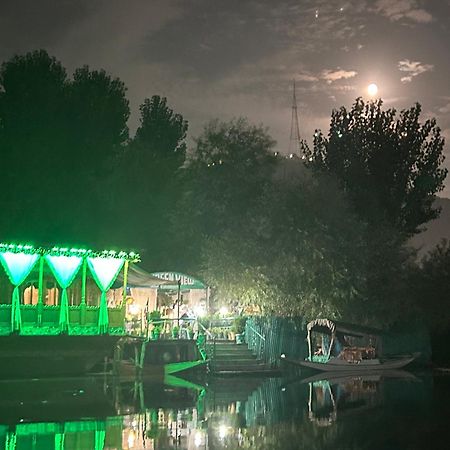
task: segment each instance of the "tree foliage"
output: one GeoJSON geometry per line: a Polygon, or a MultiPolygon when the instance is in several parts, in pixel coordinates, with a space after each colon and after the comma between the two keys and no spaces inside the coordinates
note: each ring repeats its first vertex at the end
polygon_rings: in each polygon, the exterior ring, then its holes
{"type": "Polygon", "coordinates": [[[427,120],[423,123],[419,121],[421,109],[419,104],[401,112],[398,118],[394,109],[383,110],[381,100],[366,103],[359,97],[349,111],[344,107],[333,111],[328,139],[320,132],[316,131],[312,150],[306,149],[307,159],[312,167],[325,171],[336,176],[344,190],[350,197],[357,213],[369,223],[377,226],[381,223],[386,223],[400,232],[405,239],[420,231],[422,225],[438,216],[440,210],[433,208],[434,195],[443,189],[443,183],[447,173],[446,169],[442,168],[444,140],[434,118],[427,120]]]}
{"type": "Polygon", "coordinates": [[[450,325],[450,319],[447,313],[449,304],[450,280],[450,241],[446,240],[442,240],[440,244],[438,245],[423,258],[419,267],[412,271],[410,279],[413,293],[416,303],[416,308],[422,312],[422,317],[433,330],[438,332],[447,329],[450,325]]]}
{"type": "Polygon", "coordinates": [[[139,248],[151,250],[146,254],[147,267],[158,270],[170,262],[176,265],[176,257],[170,257],[172,240],[169,216],[181,193],[180,171],[185,161],[186,145],[187,121],[167,105],[167,99],[156,95],[146,100],[140,106],[140,124],[133,139],[129,141],[127,146],[116,161],[114,175],[111,180],[111,190],[116,194],[109,200],[114,211],[120,210],[120,217],[116,218],[116,227],[117,239],[123,241],[124,230],[134,230],[126,239],[139,248]]]}
{"type": "Polygon", "coordinates": [[[178,168],[184,163],[186,151],[186,135],[188,128],[188,124],[181,114],[175,113],[172,109],[167,106],[167,98],[155,95],[150,99],[146,99],[140,107],[141,118],[139,127],[134,138],[134,143],[137,148],[136,152],[141,162],[143,158],[149,162],[164,162],[164,165],[173,170],[178,168]]]}
{"type": "Polygon", "coordinates": [[[125,87],[120,80],[112,78],[103,71],[90,71],[87,66],[76,70],[72,79],[67,77],[66,71],[59,61],[40,50],[16,56],[3,63],[0,69],[0,157],[5,174],[2,178],[3,213],[0,222],[3,239],[31,239],[40,242],[71,241],[77,243],[94,243],[100,236],[105,211],[99,187],[116,154],[126,141],[128,134],[127,121],[129,114],[128,102],[125,97],[125,87]]]}

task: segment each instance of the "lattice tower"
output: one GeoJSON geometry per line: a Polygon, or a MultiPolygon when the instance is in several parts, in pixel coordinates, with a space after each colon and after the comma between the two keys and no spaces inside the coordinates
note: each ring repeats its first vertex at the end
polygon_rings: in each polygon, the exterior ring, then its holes
{"type": "Polygon", "coordinates": [[[291,119],[291,126],[288,153],[289,156],[293,155],[300,156],[302,152],[301,147],[301,140],[299,128],[299,124],[297,107],[296,92],[295,79],[293,82],[293,97],[291,119]]]}

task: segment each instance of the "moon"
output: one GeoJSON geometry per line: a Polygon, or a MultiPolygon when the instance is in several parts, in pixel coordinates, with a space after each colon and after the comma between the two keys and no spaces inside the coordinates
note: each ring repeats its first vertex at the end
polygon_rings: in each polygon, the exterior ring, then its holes
{"type": "Polygon", "coordinates": [[[373,97],[377,95],[378,91],[378,86],[374,83],[370,83],[367,88],[367,93],[368,91],[369,96],[373,97]]]}

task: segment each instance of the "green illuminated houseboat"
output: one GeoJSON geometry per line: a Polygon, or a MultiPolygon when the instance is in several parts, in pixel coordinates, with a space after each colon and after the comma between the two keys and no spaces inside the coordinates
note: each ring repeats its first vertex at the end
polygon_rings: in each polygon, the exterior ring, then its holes
{"type": "Polygon", "coordinates": [[[108,307],[106,294],[121,271],[126,286],[128,265],[139,260],[139,254],[111,251],[96,252],[92,250],[60,247],[47,248],[28,245],[0,244],[0,292],[0,378],[26,377],[30,378],[85,373],[111,353],[116,343],[125,332],[125,301],[113,307],[108,307]]]}

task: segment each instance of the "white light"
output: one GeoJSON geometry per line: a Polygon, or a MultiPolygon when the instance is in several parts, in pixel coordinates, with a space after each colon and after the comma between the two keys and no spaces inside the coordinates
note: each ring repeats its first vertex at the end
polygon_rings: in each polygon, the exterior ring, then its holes
{"type": "Polygon", "coordinates": [[[194,307],[194,312],[197,317],[205,317],[206,315],[206,309],[202,306],[198,305],[194,307]]]}
{"type": "Polygon", "coordinates": [[[194,443],[196,447],[200,447],[202,445],[203,441],[203,437],[201,432],[197,431],[195,434],[194,441],[194,443]]]}
{"type": "Polygon", "coordinates": [[[281,356],[279,357],[284,358],[287,356],[284,354],[285,353],[281,354],[281,356]]]}
{"type": "Polygon", "coordinates": [[[220,439],[224,439],[228,433],[228,430],[226,426],[224,425],[220,425],[219,430],[219,437],[220,439]]]}
{"type": "Polygon", "coordinates": [[[224,316],[228,314],[228,308],[226,306],[222,306],[219,311],[220,314],[224,316]]]}
{"type": "Polygon", "coordinates": [[[378,91],[378,86],[374,83],[370,83],[367,89],[369,96],[373,97],[377,95],[378,91]]]}
{"type": "Polygon", "coordinates": [[[135,315],[139,314],[140,310],[140,305],[136,304],[137,303],[133,303],[129,306],[129,310],[130,314],[135,315]]]}
{"type": "Polygon", "coordinates": [[[135,446],[135,442],[136,438],[135,434],[133,430],[132,429],[129,433],[127,441],[128,445],[128,446],[130,449],[134,447],[135,446]]]}

